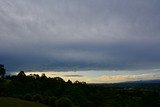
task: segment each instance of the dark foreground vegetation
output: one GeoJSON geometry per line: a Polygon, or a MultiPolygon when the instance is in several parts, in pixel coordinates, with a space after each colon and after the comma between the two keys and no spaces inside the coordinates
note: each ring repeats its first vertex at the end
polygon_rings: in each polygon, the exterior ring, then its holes
{"type": "MultiPolygon", "coordinates": [[[[132,82],[133,85],[127,86],[124,85],[125,83],[122,84],[122,87],[120,84],[114,85],[100,84],[102,85],[92,84],[86,84],[85,82],[81,82],[77,81],[73,83],[69,80],[66,83],[62,78],[58,77],[52,78],[47,78],[44,73],[42,76],[40,76],[35,74],[28,76],[27,77],[23,71],[22,71],[16,76],[5,76],[4,78],[0,78],[0,97],[10,97],[35,102],[44,104],[50,107],[160,107],[160,84],[158,83],[154,84],[156,83],[147,84],[139,83],[139,85],[135,85],[132,82]]],[[[1,98],[0,101],[1,103],[1,98]]]]}
{"type": "Polygon", "coordinates": [[[48,107],[46,105],[35,102],[28,101],[24,100],[22,100],[15,98],[4,97],[0,97],[0,107],[48,107]]]}

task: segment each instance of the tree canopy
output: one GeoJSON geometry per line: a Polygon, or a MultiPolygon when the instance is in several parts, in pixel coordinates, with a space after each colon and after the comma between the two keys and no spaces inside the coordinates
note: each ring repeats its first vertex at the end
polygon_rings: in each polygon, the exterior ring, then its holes
{"type": "Polygon", "coordinates": [[[0,75],[3,79],[5,75],[5,72],[4,65],[0,64],[0,75]]]}
{"type": "MultiPolygon", "coordinates": [[[[106,85],[102,84],[96,85],[98,84],[88,84],[84,82],[77,81],[73,82],[69,80],[68,81],[64,81],[61,77],[48,78],[44,73],[41,77],[37,74],[27,75],[26,76],[24,71],[20,71],[20,73],[16,76],[10,75],[12,76],[6,76],[2,79],[0,79],[0,97],[3,96],[18,98],[26,100],[31,101],[42,103],[47,105],[50,107],[160,107],[160,84],[132,84],[130,88],[127,84],[118,84],[114,86],[113,84],[108,84],[106,85]]],[[[4,65],[0,67],[4,68],[4,65]]]]}

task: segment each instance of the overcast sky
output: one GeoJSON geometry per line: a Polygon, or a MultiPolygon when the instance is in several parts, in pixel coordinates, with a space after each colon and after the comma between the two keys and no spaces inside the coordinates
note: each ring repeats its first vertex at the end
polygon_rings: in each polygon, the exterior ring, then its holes
{"type": "Polygon", "coordinates": [[[74,67],[84,68],[127,69],[145,69],[160,68],[160,0],[0,0],[0,63],[5,64],[9,70],[24,69],[43,69],[55,68],[56,66],[73,68],[74,67]]]}

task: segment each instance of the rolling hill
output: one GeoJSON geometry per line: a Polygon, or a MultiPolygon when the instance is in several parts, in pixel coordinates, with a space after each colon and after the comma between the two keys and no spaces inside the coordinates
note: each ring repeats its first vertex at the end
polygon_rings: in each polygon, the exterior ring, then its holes
{"type": "Polygon", "coordinates": [[[6,97],[0,97],[0,107],[48,107],[48,106],[38,103],[27,101],[14,98],[6,97]]]}

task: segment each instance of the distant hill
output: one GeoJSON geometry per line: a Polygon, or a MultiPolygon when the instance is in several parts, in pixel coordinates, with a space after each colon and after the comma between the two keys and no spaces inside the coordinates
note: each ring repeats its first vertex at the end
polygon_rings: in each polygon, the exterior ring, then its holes
{"type": "Polygon", "coordinates": [[[144,80],[134,81],[130,81],[118,83],[108,83],[94,84],[89,84],[91,85],[103,87],[116,87],[131,88],[142,88],[143,87],[148,88],[152,88],[159,87],[160,85],[160,79],[155,79],[157,80],[144,80]]]}
{"type": "Polygon", "coordinates": [[[135,81],[125,82],[128,83],[160,83],[160,79],[155,79],[157,80],[145,80],[135,81]]]}
{"type": "Polygon", "coordinates": [[[48,106],[38,103],[27,101],[14,98],[6,97],[0,97],[0,107],[48,107],[48,106]]]}

